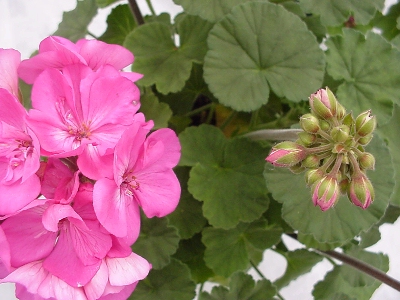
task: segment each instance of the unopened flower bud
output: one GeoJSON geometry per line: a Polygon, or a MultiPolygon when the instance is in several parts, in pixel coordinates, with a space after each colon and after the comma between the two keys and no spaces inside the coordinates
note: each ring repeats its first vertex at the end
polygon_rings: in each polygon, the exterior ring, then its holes
{"type": "Polygon", "coordinates": [[[301,132],[297,134],[300,140],[305,146],[309,146],[313,144],[314,144],[315,140],[316,142],[317,137],[316,135],[306,132],[301,132]]]}
{"type": "Polygon", "coordinates": [[[336,114],[338,119],[341,120],[346,116],[346,111],[344,107],[338,102],[337,103],[337,110],[336,114]]]}
{"type": "Polygon", "coordinates": [[[342,143],[346,141],[349,137],[349,134],[350,130],[348,126],[344,125],[339,125],[341,126],[334,127],[331,132],[331,134],[330,134],[333,140],[338,143],[342,143]]]}
{"type": "Polygon", "coordinates": [[[336,103],[337,101],[332,92],[327,88],[325,89],[321,89],[319,90],[315,93],[310,96],[309,101],[313,112],[318,116],[323,118],[324,119],[329,119],[336,115],[336,103]]]}
{"type": "Polygon", "coordinates": [[[306,168],[300,163],[298,163],[293,166],[289,167],[289,169],[292,173],[297,174],[298,174],[302,173],[306,168]]]}
{"type": "Polygon", "coordinates": [[[372,134],[368,134],[368,135],[362,137],[358,139],[358,143],[361,145],[365,146],[365,145],[369,144],[369,143],[372,139],[373,135],[372,134]]]}
{"type": "Polygon", "coordinates": [[[368,169],[373,170],[375,166],[375,160],[374,156],[371,153],[365,152],[358,156],[359,162],[360,165],[362,169],[368,169]]]}
{"type": "Polygon", "coordinates": [[[359,172],[356,176],[352,177],[348,188],[348,196],[352,203],[364,209],[366,209],[373,201],[375,196],[374,189],[370,181],[364,173],[359,172]]]}
{"type": "Polygon", "coordinates": [[[319,130],[320,129],[319,122],[318,118],[316,117],[312,114],[308,113],[300,117],[299,123],[302,128],[305,132],[312,133],[317,133],[319,130]]]}
{"type": "Polygon", "coordinates": [[[370,134],[375,130],[376,126],[376,120],[375,116],[371,115],[371,111],[369,110],[360,114],[356,119],[355,124],[356,132],[359,136],[363,137],[368,135],[370,134]]]}
{"type": "Polygon", "coordinates": [[[322,211],[324,211],[332,207],[337,201],[340,194],[339,184],[336,178],[331,176],[327,175],[319,181],[315,183],[312,189],[313,192],[312,199],[315,206],[319,206],[322,211]]]}
{"type": "Polygon", "coordinates": [[[339,185],[340,192],[341,194],[345,194],[347,193],[350,181],[349,180],[346,176],[344,179],[340,180],[339,185]]]}
{"type": "Polygon", "coordinates": [[[322,131],[328,132],[330,129],[330,125],[327,121],[323,120],[320,120],[320,126],[321,130],[324,130],[322,131]]]}
{"type": "Polygon", "coordinates": [[[307,171],[305,176],[306,182],[307,185],[310,186],[314,184],[316,182],[320,180],[327,175],[326,174],[326,173],[320,169],[312,169],[308,171],[307,171]]]}
{"type": "Polygon", "coordinates": [[[266,161],[278,167],[290,167],[295,165],[303,160],[307,155],[306,148],[294,142],[290,141],[286,141],[279,143],[272,148],[270,153],[266,159],[266,161]]]}
{"type": "Polygon", "coordinates": [[[320,164],[320,159],[317,155],[313,154],[309,155],[302,161],[302,166],[306,167],[311,169],[318,168],[320,164]]]}

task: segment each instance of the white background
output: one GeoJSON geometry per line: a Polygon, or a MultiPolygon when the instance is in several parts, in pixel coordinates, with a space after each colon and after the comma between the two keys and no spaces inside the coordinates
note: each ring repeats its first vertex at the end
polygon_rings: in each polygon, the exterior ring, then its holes
{"type": "MultiPolygon", "coordinates": [[[[0,0],[0,48],[13,48],[20,51],[23,59],[28,58],[32,52],[36,50],[40,41],[55,31],[62,17],[62,12],[74,9],[76,4],[76,0],[0,0]]],[[[388,274],[400,280],[400,241],[399,237],[400,227],[400,220],[393,225],[382,225],[381,229],[382,240],[368,250],[388,254],[390,258],[390,269],[388,274]]],[[[313,268],[311,272],[294,281],[287,287],[281,290],[281,295],[286,299],[308,300],[313,298],[311,294],[314,283],[324,278],[326,272],[332,268],[329,262],[325,260],[313,268]]],[[[273,280],[281,276],[284,272],[286,263],[284,259],[273,251],[267,250],[260,268],[268,279],[273,280]]],[[[101,10],[90,26],[90,31],[96,35],[101,35],[106,27],[105,20],[111,9],[107,8],[101,10]]],[[[157,14],[166,11],[173,15],[181,11],[181,7],[177,6],[170,0],[152,0],[155,9],[157,14]]],[[[391,300],[400,299],[400,293],[387,286],[383,285],[374,293],[373,300],[391,300]]],[[[0,289],[0,300],[14,300],[14,288],[12,284],[1,284],[0,289]]],[[[150,14],[145,0],[137,0],[143,14],[150,14]]],[[[285,238],[289,249],[294,249],[302,246],[285,238]]],[[[250,272],[255,278],[260,279],[255,272],[250,272]]],[[[387,4],[395,2],[395,0],[386,0],[387,4]]]]}

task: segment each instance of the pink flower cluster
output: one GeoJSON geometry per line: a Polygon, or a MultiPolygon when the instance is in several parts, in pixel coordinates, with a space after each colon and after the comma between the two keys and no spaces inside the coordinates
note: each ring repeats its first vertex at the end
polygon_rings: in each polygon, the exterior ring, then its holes
{"type": "Polygon", "coordinates": [[[140,105],[140,91],[134,83],[142,75],[121,70],[133,62],[134,56],[125,48],[93,40],[80,40],[76,44],[60,37],[49,37],[41,42],[38,55],[21,62],[19,51],[0,48],[0,283],[16,282],[16,295],[19,299],[34,300],[49,299],[54,300],[89,299],[116,300],[127,299],[138,283],[148,275],[151,265],[147,260],[132,252],[131,247],[138,237],[140,229],[140,206],[147,217],[162,217],[172,212],[177,206],[180,195],[180,185],[173,171],[180,158],[180,145],[176,134],[170,129],[161,129],[150,133],[154,123],[138,112],[140,105]],[[28,111],[21,105],[18,87],[18,77],[32,85],[32,108],[28,111]]]}

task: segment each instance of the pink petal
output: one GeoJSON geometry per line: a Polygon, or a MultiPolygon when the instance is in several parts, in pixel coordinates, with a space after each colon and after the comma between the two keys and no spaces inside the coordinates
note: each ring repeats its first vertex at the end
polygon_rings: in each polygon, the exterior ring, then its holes
{"type": "Polygon", "coordinates": [[[11,254],[11,265],[14,267],[19,267],[27,263],[45,258],[53,249],[57,236],[57,232],[50,232],[43,227],[42,220],[42,216],[46,206],[42,205],[23,211],[16,215],[9,218],[3,222],[2,227],[9,243],[11,254]]]}
{"type": "MultiPolygon", "coordinates": [[[[39,195],[40,191],[40,181],[37,175],[33,175],[23,182],[23,183],[19,180],[9,185],[0,184],[0,215],[4,215],[13,214],[27,205],[35,199],[39,195]]],[[[0,169],[0,174],[3,173],[0,169]]]]}
{"type": "Polygon", "coordinates": [[[20,63],[21,57],[20,53],[16,50],[12,49],[0,49],[0,88],[4,88],[12,94],[18,99],[19,94],[18,81],[18,77],[17,70],[20,63]]]}
{"type": "Polygon", "coordinates": [[[128,298],[132,293],[136,287],[137,286],[137,282],[134,283],[130,285],[126,286],[125,286],[117,292],[115,288],[114,289],[108,288],[111,285],[108,285],[104,293],[104,294],[105,295],[98,299],[101,300],[124,300],[128,298]]]}
{"type": "Polygon", "coordinates": [[[143,74],[138,73],[134,72],[121,72],[121,76],[122,76],[129,79],[130,81],[135,82],[142,78],[143,78],[143,74]]]}
{"type": "Polygon", "coordinates": [[[95,300],[99,299],[102,295],[108,282],[108,269],[107,265],[103,259],[102,262],[98,271],[89,283],[88,283],[84,286],[84,290],[88,300],[95,300]]]}
{"type": "Polygon", "coordinates": [[[4,278],[5,277],[11,272],[10,251],[9,243],[8,242],[2,227],[0,227],[0,279],[4,278]]]}
{"type": "Polygon", "coordinates": [[[132,252],[131,255],[127,257],[121,258],[105,258],[108,267],[109,273],[109,281],[111,285],[116,286],[123,286],[128,285],[140,280],[144,279],[148,274],[151,268],[151,266],[147,260],[140,256],[132,252]]]}
{"type": "Polygon", "coordinates": [[[114,158],[113,154],[101,156],[98,151],[98,148],[92,145],[87,145],[83,152],[79,156],[77,162],[78,166],[82,173],[82,174],[91,179],[96,180],[102,178],[107,177],[111,178],[113,174],[113,162],[114,158]]]}
{"type": "Polygon", "coordinates": [[[87,265],[85,266],[79,258],[73,246],[74,242],[70,234],[65,229],[60,232],[59,238],[55,247],[51,254],[43,261],[43,267],[57,277],[74,287],[82,287],[90,281],[99,269],[101,262],[101,260],[91,265],[87,265]]]}
{"type": "Polygon", "coordinates": [[[73,172],[60,160],[56,158],[49,158],[45,166],[42,182],[41,192],[46,198],[50,199],[54,199],[55,197],[56,190],[62,189],[65,183],[70,181],[73,177],[73,172]]]}
{"type": "Polygon", "coordinates": [[[4,89],[0,88],[0,97],[1,101],[0,112],[0,120],[22,131],[25,131],[26,127],[25,123],[25,119],[27,115],[27,113],[25,109],[15,96],[14,96],[4,89]]]}
{"type": "Polygon", "coordinates": [[[86,227],[86,226],[81,218],[74,210],[70,205],[56,204],[52,204],[44,211],[43,215],[42,222],[44,226],[48,231],[57,232],[59,231],[59,222],[66,218],[73,218],[77,220],[82,227],[86,227]]]}
{"type": "Polygon", "coordinates": [[[118,237],[126,237],[129,241],[136,240],[140,229],[140,213],[137,204],[133,201],[131,196],[128,196],[123,193],[113,180],[104,178],[99,180],[95,184],[93,194],[93,203],[96,214],[101,224],[112,234],[118,237]]]}
{"type": "Polygon", "coordinates": [[[81,40],[76,44],[81,47],[79,52],[86,61],[89,67],[90,67],[94,70],[96,70],[102,66],[108,64],[114,67],[119,70],[133,63],[134,58],[132,53],[128,50],[122,46],[109,44],[96,40],[81,40]]]}
{"type": "MultiPolygon", "coordinates": [[[[87,300],[87,299],[82,289],[73,287],[53,275],[43,268],[42,261],[36,261],[25,265],[17,269],[0,282],[13,282],[18,283],[24,286],[28,292],[34,295],[37,295],[45,299],[70,300],[72,299],[77,300],[87,300]]],[[[36,300],[38,298],[32,298],[36,300]]]]}
{"type": "Polygon", "coordinates": [[[181,191],[179,182],[175,174],[172,170],[168,170],[158,173],[146,173],[146,170],[142,170],[140,174],[135,174],[140,185],[140,188],[134,191],[134,195],[147,217],[151,218],[155,216],[162,217],[174,211],[179,201],[181,191]]]}

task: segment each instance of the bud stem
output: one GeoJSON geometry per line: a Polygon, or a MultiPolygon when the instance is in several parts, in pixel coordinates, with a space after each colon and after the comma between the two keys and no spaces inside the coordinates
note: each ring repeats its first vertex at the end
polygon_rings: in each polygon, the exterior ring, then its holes
{"type": "Polygon", "coordinates": [[[243,136],[248,138],[252,140],[265,140],[282,141],[286,140],[290,141],[294,141],[299,137],[296,135],[304,130],[298,129],[262,129],[264,130],[259,130],[247,133],[243,135],[243,136]]]}
{"type": "Polygon", "coordinates": [[[324,152],[332,149],[332,145],[330,144],[325,144],[327,145],[323,145],[316,147],[310,148],[306,148],[306,150],[308,154],[312,154],[324,152]]]}
{"type": "Polygon", "coordinates": [[[362,172],[359,166],[359,162],[358,164],[357,160],[353,154],[354,153],[349,152],[348,155],[348,157],[352,166],[354,173],[354,174],[358,174],[362,172]]]}

